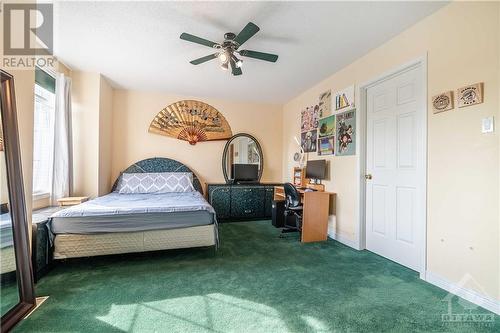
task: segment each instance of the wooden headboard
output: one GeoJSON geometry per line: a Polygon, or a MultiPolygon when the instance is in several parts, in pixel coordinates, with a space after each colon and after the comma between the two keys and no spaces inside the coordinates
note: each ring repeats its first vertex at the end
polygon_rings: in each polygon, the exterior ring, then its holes
{"type": "MultiPolygon", "coordinates": [[[[193,175],[193,187],[199,192],[203,195],[203,188],[200,181],[197,176],[192,170],[182,163],[172,159],[166,158],[149,158],[137,162],[133,164],[123,171],[122,173],[147,173],[170,172],[191,172],[193,175]]],[[[118,183],[119,177],[117,178],[111,190],[114,191],[118,183]]]]}

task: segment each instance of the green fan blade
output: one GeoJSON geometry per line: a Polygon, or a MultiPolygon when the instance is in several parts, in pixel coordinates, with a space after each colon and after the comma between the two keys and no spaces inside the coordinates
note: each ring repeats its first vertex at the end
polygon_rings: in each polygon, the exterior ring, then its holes
{"type": "Polygon", "coordinates": [[[240,46],[257,33],[260,29],[258,26],[251,22],[250,21],[236,37],[234,40],[240,46]]]}
{"type": "Polygon", "coordinates": [[[193,60],[189,62],[194,65],[198,65],[205,62],[216,58],[218,54],[219,53],[216,53],[209,55],[193,60]]]}
{"type": "Polygon", "coordinates": [[[276,62],[278,58],[278,55],[248,50],[242,50],[238,53],[242,56],[258,59],[271,62],[276,62]]]}
{"type": "Polygon", "coordinates": [[[207,46],[212,48],[219,44],[216,43],[202,38],[186,33],[182,33],[180,36],[181,39],[195,43],[207,46]]]}
{"type": "Polygon", "coordinates": [[[234,61],[231,58],[230,63],[232,71],[232,73],[234,76],[241,75],[242,73],[242,72],[241,68],[237,67],[234,61]]]}

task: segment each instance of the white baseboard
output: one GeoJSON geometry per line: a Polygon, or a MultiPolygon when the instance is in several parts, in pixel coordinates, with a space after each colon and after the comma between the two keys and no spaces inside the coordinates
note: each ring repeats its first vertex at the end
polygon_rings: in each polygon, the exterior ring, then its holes
{"type": "Polygon", "coordinates": [[[356,242],[346,237],[335,233],[334,231],[330,230],[328,232],[328,236],[332,239],[336,240],[337,241],[354,249],[358,250],[358,246],[356,242]]]}
{"type": "Polygon", "coordinates": [[[453,283],[438,275],[432,272],[426,271],[424,276],[420,275],[425,281],[445,290],[466,300],[472,303],[482,307],[490,311],[500,315],[500,301],[481,294],[473,290],[465,288],[458,283],[453,283]]]}

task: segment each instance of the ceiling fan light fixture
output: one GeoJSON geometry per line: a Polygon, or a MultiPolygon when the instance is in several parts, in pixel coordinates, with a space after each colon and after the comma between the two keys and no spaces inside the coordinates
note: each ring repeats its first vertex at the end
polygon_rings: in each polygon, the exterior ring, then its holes
{"type": "Polygon", "coordinates": [[[228,63],[226,60],[226,62],[221,64],[221,68],[224,70],[228,70],[228,66],[229,68],[228,63]]]}
{"type": "Polygon", "coordinates": [[[228,62],[228,57],[225,51],[224,52],[220,52],[218,55],[218,58],[221,64],[224,64],[228,62]]]}
{"type": "Polygon", "coordinates": [[[241,68],[243,64],[243,61],[242,60],[237,58],[233,52],[231,55],[231,58],[237,68],[241,68]]]}

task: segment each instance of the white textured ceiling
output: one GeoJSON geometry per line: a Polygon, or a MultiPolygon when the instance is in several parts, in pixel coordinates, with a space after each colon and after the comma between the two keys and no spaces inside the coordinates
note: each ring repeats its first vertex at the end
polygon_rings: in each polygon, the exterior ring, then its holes
{"type": "Polygon", "coordinates": [[[443,6],[446,2],[57,2],[55,8],[55,55],[73,69],[100,72],[119,88],[167,92],[194,96],[277,103],[283,103],[314,84],[327,77],[423,18],[443,6]],[[275,64],[244,57],[243,75],[235,77],[228,72],[222,71],[215,60],[197,66],[191,65],[189,61],[214,52],[210,48],[180,40],[179,34],[187,32],[217,42],[222,42],[224,33],[229,31],[237,34],[250,20],[262,29],[241,48],[278,54],[279,58],[275,64]]]}

